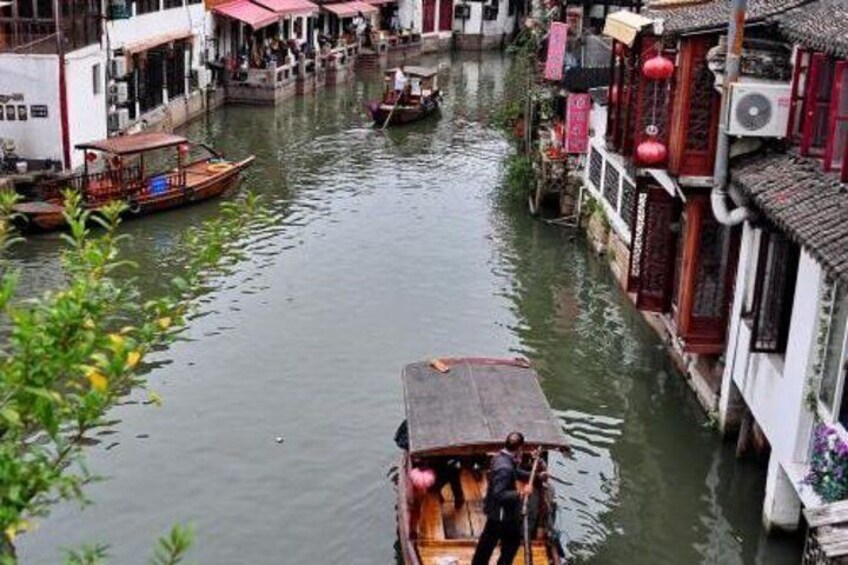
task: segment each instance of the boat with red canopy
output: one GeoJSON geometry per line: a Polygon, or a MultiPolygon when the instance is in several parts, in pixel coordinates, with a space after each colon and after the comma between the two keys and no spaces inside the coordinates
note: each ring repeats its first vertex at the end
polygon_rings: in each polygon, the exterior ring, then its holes
{"type": "Polygon", "coordinates": [[[13,210],[27,219],[24,229],[47,231],[65,227],[63,189],[74,189],[82,194],[83,204],[87,209],[96,210],[108,202],[118,200],[127,202],[127,216],[142,215],[184,206],[216,197],[232,189],[238,184],[241,172],[254,161],[253,155],[239,161],[228,160],[218,152],[204,144],[195,144],[178,135],[163,133],[140,133],[79,144],[76,148],[85,152],[83,173],[43,181],[37,188],[38,200],[18,203],[13,210]]]}
{"type": "MultiPolygon", "coordinates": [[[[534,372],[525,359],[443,358],[407,365],[402,374],[407,419],[398,431],[394,440],[403,451],[398,475],[398,529],[403,565],[469,565],[486,520],[482,504],[488,487],[487,471],[492,457],[500,451],[507,434],[518,430],[525,436],[525,448],[546,463],[551,452],[569,450],[560,421],[553,415],[534,372]]],[[[554,526],[555,506],[552,487],[545,482],[537,485],[524,507],[526,542],[514,561],[514,565],[563,565],[564,558],[554,526]]],[[[527,470],[537,467],[527,458],[527,470]]]]}

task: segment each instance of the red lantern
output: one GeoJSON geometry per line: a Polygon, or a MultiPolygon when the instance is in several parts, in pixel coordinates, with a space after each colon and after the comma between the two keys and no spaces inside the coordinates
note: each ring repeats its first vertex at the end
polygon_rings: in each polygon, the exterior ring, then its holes
{"type": "Polygon", "coordinates": [[[636,154],[639,164],[644,165],[656,165],[664,163],[667,157],[668,152],[665,145],[653,139],[649,139],[640,143],[636,149],[636,154]]]}
{"type": "Polygon", "coordinates": [[[618,102],[618,87],[617,85],[613,85],[610,89],[609,94],[609,102],[612,104],[617,104],[618,102]]]}
{"type": "Polygon", "coordinates": [[[86,151],[85,156],[86,161],[91,162],[93,162],[97,160],[97,154],[93,152],[87,152],[86,151]]]}
{"type": "Polygon", "coordinates": [[[643,75],[650,80],[660,81],[670,79],[674,72],[674,65],[672,61],[658,54],[645,62],[642,69],[643,75]]]}

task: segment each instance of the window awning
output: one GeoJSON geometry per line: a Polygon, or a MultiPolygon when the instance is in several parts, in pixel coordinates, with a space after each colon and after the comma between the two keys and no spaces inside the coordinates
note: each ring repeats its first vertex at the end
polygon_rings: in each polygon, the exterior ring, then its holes
{"type": "Polygon", "coordinates": [[[284,16],[298,14],[317,14],[319,9],[318,5],[308,0],[253,0],[258,4],[278,14],[284,16]]]}
{"type": "Polygon", "coordinates": [[[161,45],[173,42],[179,40],[189,38],[193,36],[191,30],[186,29],[157,35],[143,40],[126,44],[122,46],[125,55],[131,55],[149,50],[161,45]]]}
{"type": "Polygon", "coordinates": [[[272,24],[278,21],[280,17],[276,13],[266,9],[248,0],[233,0],[233,1],[213,7],[213,12],[229,18],[237,20],[242,22],[257,30],[272,24]]]}
{"type": "Polygon", "coordinates": [[[358,12],[362,12],[363,15],[370,14],[374,14],[379,11],[376,7],[363,1],[353,0],[353,1],[330,4],[323,4],[321,7],[327,11],[341,18],[347,18],[356,16],[358,12]]]}
{"type": "Polygon", "coordinates": [[[637,35],[645,28],[654,24],[654,20],[649,19],[632,12],[622,10],[609,15],[606,18],[603,34],[625,44],[629,47],[631,47],[637,35]]]}

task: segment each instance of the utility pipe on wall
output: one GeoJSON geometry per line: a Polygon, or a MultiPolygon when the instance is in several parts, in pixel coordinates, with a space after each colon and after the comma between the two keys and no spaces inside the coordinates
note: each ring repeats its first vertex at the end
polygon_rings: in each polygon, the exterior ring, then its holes
{"type": "Polygon", "coordinates": [[[730,86],[739,79],[747,0],[732,0],[727,43],[727,49],[722,94],[720,119],[714,169],[714,185],[711,194],[711,202],[713,214],[720,223],[726,225],[737,225],[753,216],[752,212],[741,204],[741,199],[734,199],[737,207],[731,210],[729,204],[731,197],[727,189],[730,147],[730,137],[727,132],[730,106],[730,86]]]}

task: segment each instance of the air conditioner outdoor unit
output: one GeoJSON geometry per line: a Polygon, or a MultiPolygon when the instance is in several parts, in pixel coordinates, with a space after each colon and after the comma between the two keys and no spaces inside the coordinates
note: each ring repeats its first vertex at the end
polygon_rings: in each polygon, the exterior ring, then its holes
{"type": "Polygon", "coordinates": [[[122,56],[117,56],[111,60],[111,71],[112,78],[120,78],[126,76],[128,73],[126,58],[122,56]]]}
{"type": "Polygon", "coordinates": [[[782,83],[744,82],[731,85],[730,111],[728,133],[733,136],[754,137],[782,137],[786,136],[791,99],[791,85],[782,83]]]}
{"type": "Polygon", "coordinates": [[[116,104],[123,104],[127,102],[129,98],[129,92],[128,83],[122,81],[114,83],[111,87],[111,91],[113,95],[113,102],[116,104]]]}
{"type": "Polygon", "coordinates": [[[108,116],[108,127],[110,131],[118,131],[126,129],[129,125],[129,110],[125,108],[120,108],[113,112],[110,112],[108,116]]]}

